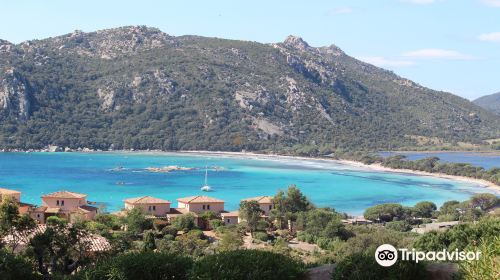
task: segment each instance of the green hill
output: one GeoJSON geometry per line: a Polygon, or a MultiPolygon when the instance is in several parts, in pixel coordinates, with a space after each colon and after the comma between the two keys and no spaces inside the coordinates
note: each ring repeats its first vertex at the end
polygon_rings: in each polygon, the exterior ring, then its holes
{"type": "Polygon", "coordinates": [[[499,93],[483,96],[473,101],[475,104],[481,107],[498,115],[500,115],[500,91],[499,93]]]}
{"type": "Polygon", "coordinates": [[[291,147],[317,147],[324,153],[334,148],[357,149],[384,149],[413,146],[419,138],[431,138],[450,143],[461,141],[479,143],[484,139],[500,137],[500,118],[464,99],[448,93],[434,91],[382,69],[352,58],[334,45],[316,48],[310,46],[300,38],[289,36],[283,43],[269,44],[192,36],[172,37],[154,28],[140,26],[119,28],[87,33],[77,31],[63,36],[14,44],[0,40],[0,149],[26,148],[41,148],[50,144],[71,148],[86,147],[92,148],[188,150],[193,149],[216,150],[268,150],[282,151],[291,147]]]}

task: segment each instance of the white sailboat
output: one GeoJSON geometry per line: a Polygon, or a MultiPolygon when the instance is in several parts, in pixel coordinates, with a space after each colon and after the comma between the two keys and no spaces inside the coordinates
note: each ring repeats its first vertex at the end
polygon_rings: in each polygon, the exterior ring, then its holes
{"type": "Polygon", "coordinates": [[[205,178],[204,184],[201,188],[201,190],[207,192],[212,191],[212,189],[208,184],[208,167],[206,167],[205,178]]]}

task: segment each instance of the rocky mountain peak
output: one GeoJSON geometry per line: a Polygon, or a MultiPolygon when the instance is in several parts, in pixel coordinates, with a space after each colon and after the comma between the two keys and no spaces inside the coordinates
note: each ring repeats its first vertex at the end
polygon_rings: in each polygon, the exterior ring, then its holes
{"type": "Polygon", "coordinates": [[[5,40],[0,39],[0,53],[5,52],[7,52],[11,50],[13,46],[13,44],[5,40]]]}
{"type": "Polygon", "coordinates": [[[0,74],[0,108],[7,112],[13,112],[17,113],[17,119],[24,121],[28,119],[30,115],[32,90],[27,80],[13,68],[7,68],[4,72],[0,74]]]}
{"type": "Polygon", "coordinates": [[[285,39],[286,40],[282,43],[286,46],[294,48],[300,50],[304,51],[310,48],[309,44],[300,37],[291,35],[290,35],[285,39]]]}

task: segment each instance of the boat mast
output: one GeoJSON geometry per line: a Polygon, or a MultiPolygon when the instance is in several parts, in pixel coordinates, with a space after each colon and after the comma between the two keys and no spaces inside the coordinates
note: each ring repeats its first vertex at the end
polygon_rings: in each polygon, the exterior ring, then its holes
{"type": "Polygon", "coordinates": [[[205,180],[205,184],[203,185],[207,186],[208,185],[207,181],[208,173],[208,167],[206,166],[205,180]]]}

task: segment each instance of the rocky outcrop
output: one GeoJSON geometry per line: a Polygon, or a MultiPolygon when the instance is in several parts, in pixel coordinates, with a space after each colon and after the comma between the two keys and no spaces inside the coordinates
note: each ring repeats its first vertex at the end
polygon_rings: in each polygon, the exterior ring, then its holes
{"type": "Polygon", "coordinates": [[[25,122],[30,116],[32,93],[32,89],[28,81],[20,74],[11,68],[5,71],[0,77],[0,112],[11,113],[16,114],[18,119],[25,122]]]}

